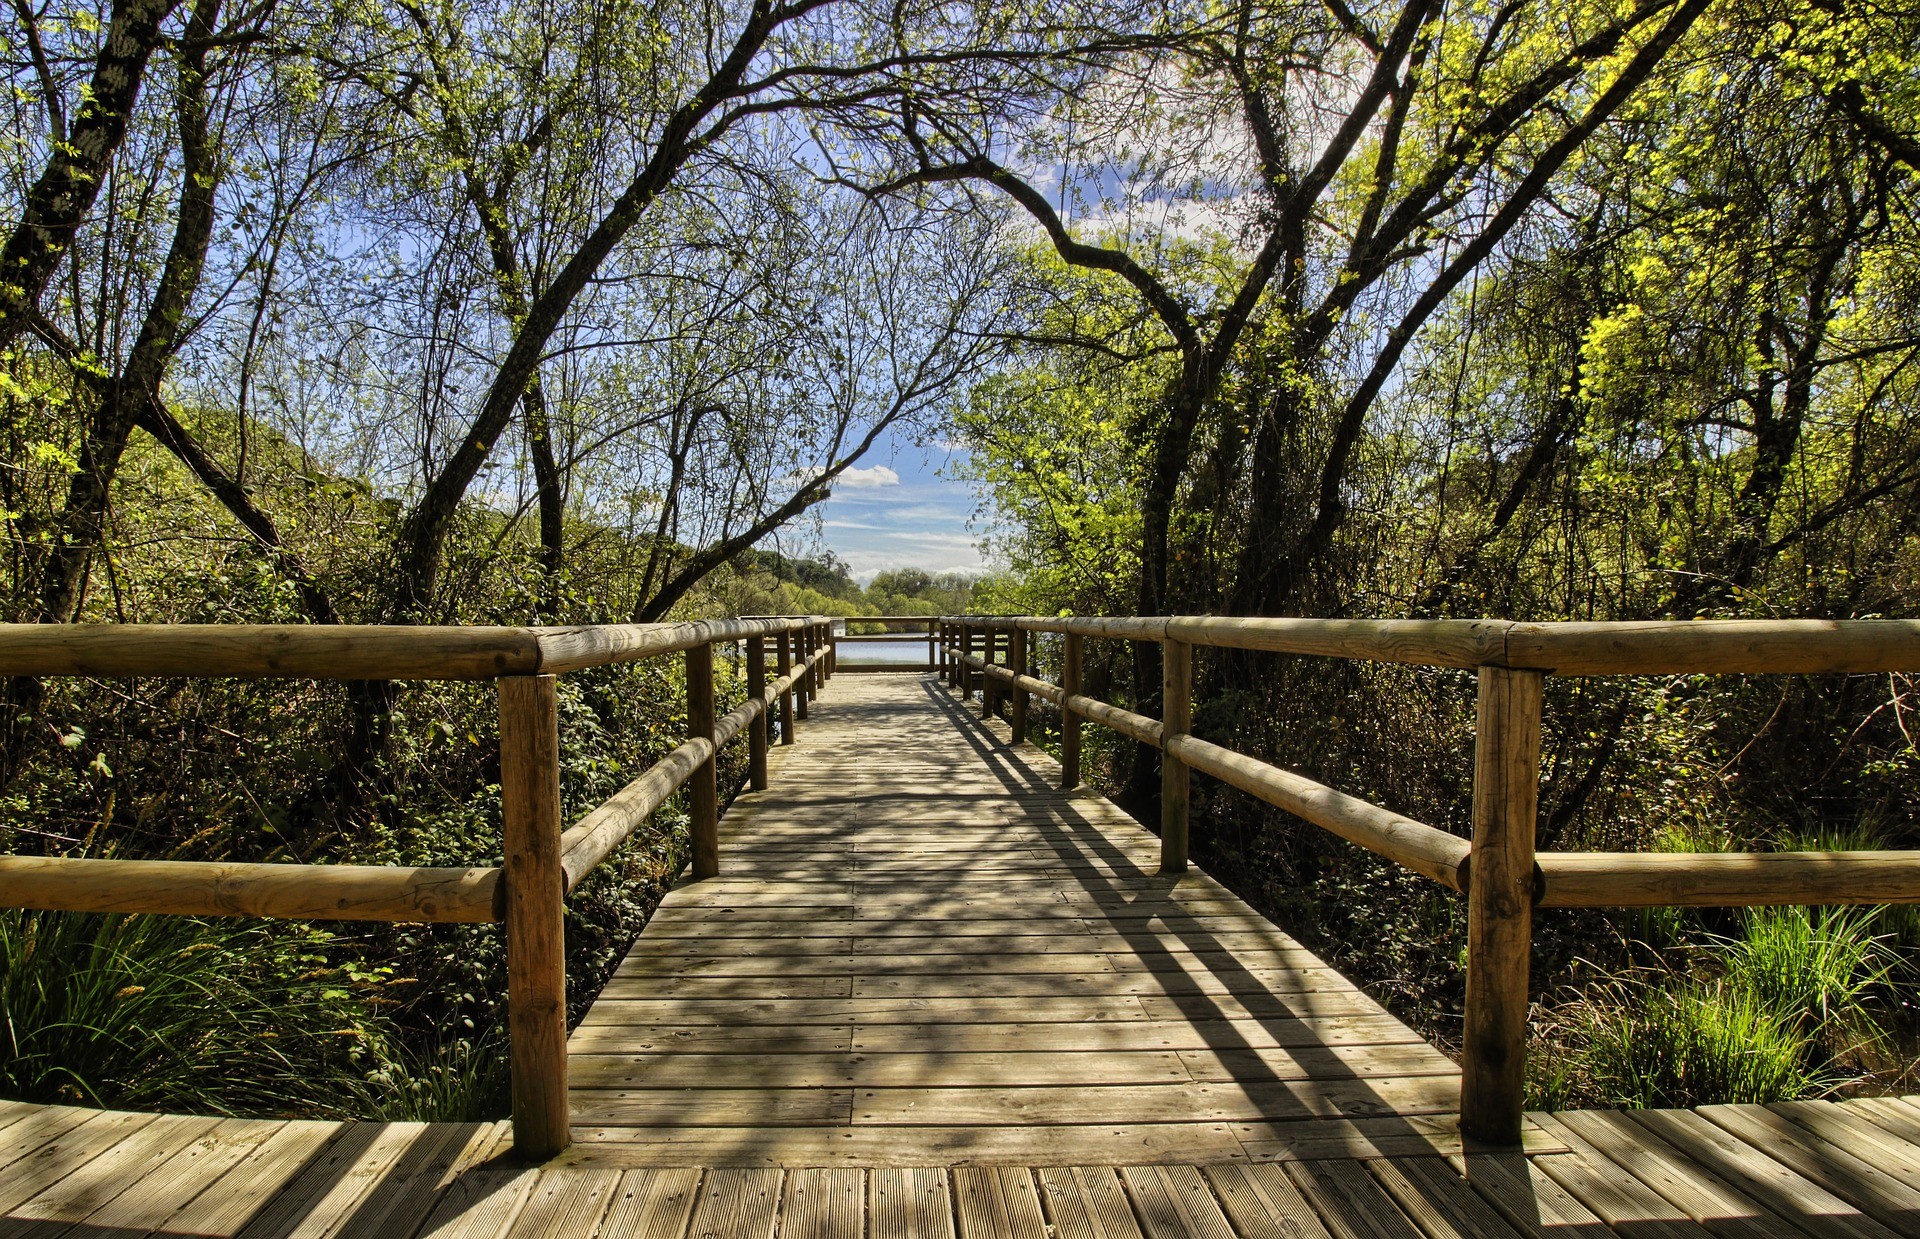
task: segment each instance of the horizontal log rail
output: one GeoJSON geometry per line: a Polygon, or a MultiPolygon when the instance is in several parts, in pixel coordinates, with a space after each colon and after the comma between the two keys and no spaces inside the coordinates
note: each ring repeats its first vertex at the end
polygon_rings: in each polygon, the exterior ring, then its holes
{"type": "Polygon", "coordinates": [[[836,650],[830,621],[818,615],[672,623],[560,627],[406,627],[330,625],[0,625],[0,675],[499,681],[504,864],[465,868],[128,860],[0,855],[0,907],[61,911],[402,922],[505,922],[508,941],[510,1051],[516,1149],[530,1156],[547,1157],[568,1146],[563,899],[677,791],[689,792],[694,875],[709,876],[718,868],[716,755],[745,731],[750,741],[749,782],[756,789],[767,786],[768,716],[779,713],[782,743],[792,743],[795,720],[832,672],[836,650]],[[566,831],[560,828],[556,675],[673,654],[687,655],[690,738],[566,831]],[[712,648],[745,644],[747,699],[725,716],[713,717],[712,648]],[[766,682],[768,639],[777,643],[777,677],[766,682]]]}
{"type": "Polygon", "coordinates": [[[499,867],[454,868],[411,868],[392,866],[276,864],[0,856],[0,906],[46,910],[260,917],[285,919],[414,922],[491,922],[502,918],[499,867]]]}
{"type": "Polygon", "coordinates": [[[286,678],[332,680],[486,680],[518,675],[553,674],[644,659],[704,645],[773,636],[802,622],[823,628],[828,621],[762,618],[661,624],[625,624],[567,627],[479,627],[347,625],[242,625],[0,624],[0,676],[151,676],[197,678],[286,678]]]}
{"type": "Polygon", "coordinates": [[[1920,853],[1880,851],[1735,854],[1535,853],[1542,686],[1545,676],[1745,674],[1879,674],[1920,670],[1920,620],[1745,620],[1609,623],[1524,623],[1494,620],[1338,620],[1277,618],[949,616],[940,621],[947,679],[969,698],[977,680],[989,712],[1005,694],[1014,742],[1024,739],[1027,700],[1038,696],[1062,709],[1062,780],[1069,789],[1079,781],[1079,720],[1091,721],[1162,752],[1162,871],[1176,874],[1186,865],[1186,773],[1195,769],[1470,897],[1462,1100],[1462,1125],[1477,1138],[1510,1145],[1519,1141],[1532,911],[1538,907],[1738,906],[1920,903],[1920,853]],[[1473,839],[1464,838],[1190,734],[1191,649],[1198,646],[1473,670],[1479,676],[1473,839]],[[1155,642],[1163,645],[1165,720],[1156,720],[1080,693],[1080,643],[1086,638],[1155,642]],[[1038,633],[1062,636],[1060,683],[1028,675],[1030,643],[1038,633]]]}

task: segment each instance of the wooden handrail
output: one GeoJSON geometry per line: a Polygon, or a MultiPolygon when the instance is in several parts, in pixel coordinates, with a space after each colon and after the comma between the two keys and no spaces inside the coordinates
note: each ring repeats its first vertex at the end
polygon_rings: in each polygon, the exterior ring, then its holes
{"type": "MultiPolygon", "coordinates": [[[[1469,940],[1462,1098],[1462,1128],[1479,1139],[1510,1144],[1519,1141],[1532,910],[1537,907],[1614,907],[1920,903],[1920,852],[1712,854],[1534,853],[1542,682],[1546,676],[1879,673],[1920,670],[1920,620],[1744,620],[1608,623],[1523,623],[1495,620],[1335,620],[1278,618],[949,616],[940,621],[950,678],[967,697],[978,670],[989,713],[1001,684],[1014,695],[1011,719],[1023,719],[1027,697],[1039,696],[1062,707],[1062,786],[1078,784],[1079,719],[1092,721],[1163,752],[1162,872],[1184,869],[1187,827],[1185,770],[1199,770],[1469,896],[1469,940]],[[1186,732],[1186,651],[1195,646],[1278,652],[1478,671],[1481,692],[1476,730],[1474,837],[1463,839],[1186,732]],[[1155,720],[1079,693],[1080,643],[1086,637],[1163,643],[1169,723],[1155,720]],[[993,638],[975,655],[977,636],[1050,632],[1065,637],[1062,686],[996,662],[993,638]]],[[[1008,645],[1011,660],[1024,664],[1024,640],[1008,645]]]]}
{"type": "Polygon", "coordinates": [[[393,866],[277,864],[16,856],[0,856],[0,906],[62,911],[265,917],[284,919],[420,922],[487,922],[499,919],[500,868],[412,868],[393,866]]]}
{"type": "Polygon", "coordinates": [[[825,621],[801,618],[563,627],[475,627],[358,625],[274,625],[0,624],[0,676],[144,676],[350,680],[476,680],[578,670],[682,651],[694,646],[790,632],[825,621]]]}
{"type": "Polygon", "coordinates": [[[1920,671],[1920,620],[1748,620],[1525,623],[1499,620],[1366,620],[1174,616],[1157,618],[1107,617],[946,617],[982,629],[1004,631],[1011,629],[1141,641],[1179,640],[1195,645],[1465,669],[1493,666],[1535,670],[1563,676],[1711,674],[1803,674],[1920,671]]]}

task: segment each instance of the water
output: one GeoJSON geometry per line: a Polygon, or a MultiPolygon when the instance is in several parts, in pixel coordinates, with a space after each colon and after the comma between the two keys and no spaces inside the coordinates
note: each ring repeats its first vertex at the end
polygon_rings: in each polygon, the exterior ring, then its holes
{"type": "Polygon", "coordinates": [[[862,640],[858,637],[840,637],[838,641],[838,657],[841,664],[878,664],[918,666],[926,667],[929,646],[923,639],[911,642],[862,640]]]}

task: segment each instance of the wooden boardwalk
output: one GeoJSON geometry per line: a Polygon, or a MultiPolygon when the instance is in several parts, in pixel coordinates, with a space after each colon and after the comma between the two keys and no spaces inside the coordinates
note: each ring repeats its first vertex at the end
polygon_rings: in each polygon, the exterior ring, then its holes
{"type": "Polygon", "coordinates": [[[1920,1234],[1920,1108],[1911,1098],[1625,1113],[1586,1112],[1534,1116],[1565,1152],[1086,1166],[600,1168],[562,1161],[537,1167],[512,1162],[506,1125],[281,1122],[120,1113],[0,1102],[0,1236],[79,1239],[244,1235],[245,1239],[503,1239],[897,1239],[1273,1239],[1442,1239],[1446,1237],[1678,1239],[1713,1236],[1884,1239],[1920,1234]]]}
{"type": "Polygon", "coordinates": [[[726,818],[722,877],[676,889],[571,1041],[575,1148],[544,1166],[514,1162],[508,1125],[284,1122],[120,1113],[0,1102],[0,1238],[131,1239],[136,1236],[704,1239],[1172,1239],[1734,1236],[1875,1239],[1920,1235],[1920,1104],[1909,1098],[1530,1116],[1523,1153],[1463,1150],[1453,1117],[1459,1080],[1452,1063],[1204,874],[1157,878],[1155,840],[1097,795],[1057,793],[1054,764],[964,707],[928,676],[837,679],[795,746],[779,752],[772,791],[740,798],[726,818]]]}
{"type": "Polygon", "coordinates": [[[571,1040],[572,1114],[580,1158],[625,1165],[1008,1165],[1233,1161],[1295,1148],[1326,1155],[1417,1149],[1450,1135],[1460,1087],[1456,1065],[1204,873],[1158,877],[1158,840],[1098,794],[1058,792],[1058,767],[1033,745],[1009,748],[1000,722],[984,723],[931,675],[838,677],[793,746],[777,749],[770,790],[739,797],[722,820],[722,875],[671,892],[571,1040]]]}

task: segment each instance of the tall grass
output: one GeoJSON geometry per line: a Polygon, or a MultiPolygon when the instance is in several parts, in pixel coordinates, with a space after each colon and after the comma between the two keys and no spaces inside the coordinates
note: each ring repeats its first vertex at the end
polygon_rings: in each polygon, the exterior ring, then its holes
{"type": "Polygon", "coordinates": [[[1689,983],[1616,988],[1611,994],[1586,1006],[1573,1029],[1578,1050],[1570,1067],[1574,1079],[1562,1081],[1584,1101],[1605,1106],[1676,1107],[1722,1102],[1763,1103],[1820,1091],[1830,1083],[1809,1063],[1807,1034],[1749,990],[1725,982],[1706,986],[1689,983]]]}
{"type": "Polygon", "coordinates": [[[491,1032],[478,1036],[461,1036],[437,1045],[425,1053],[410,1052],[398,1043],[379,1047],[378,1063],[360,1082],[360,1116],[389,1121],[457,1122],[501,1117],[509,1112],[507,1059],[504,1039],[491,1032]]]}
{"type": "Polygon", "coordinates": [[[328,962],[326,934],[295,926],[171,917],[95,915],[7,910],[0,916],[0,1094],[31,1101],[234,1115],[350,1114],[360,1061],[373,1037],[368,1010],[349,977],[328,962]]]}
{"type": "Polygon", "coordinates": [[[1890,973],[1894,962],[1877,930],[1875,909],[1785,907],[1747,909],[1743,917],[1743,935],[1727,944],[1727,984],[1752,996],[1783,1018],[1796,1019],[1811,1041],[1829,1058],[1837,1058],[1860,1042],[1878,1042],[1883,1034],[1871,1011],[1873,997],[1890,973]]]}

